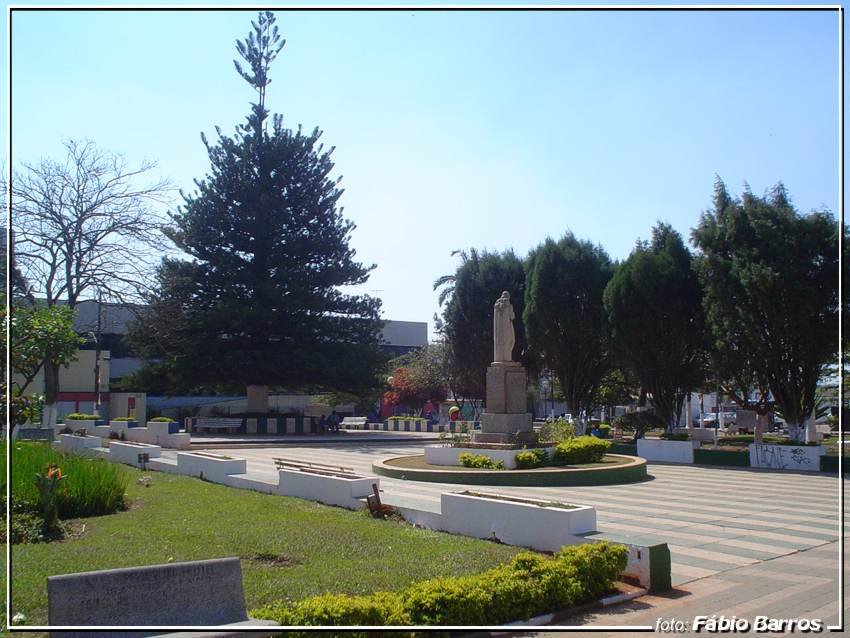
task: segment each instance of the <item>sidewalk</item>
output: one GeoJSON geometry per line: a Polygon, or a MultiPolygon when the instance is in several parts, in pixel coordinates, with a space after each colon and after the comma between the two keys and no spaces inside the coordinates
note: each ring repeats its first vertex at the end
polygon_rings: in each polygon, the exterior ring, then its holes
{"type": "MultiPolygon", "coordinates": [[[[601,626],[655,626],[660,621],[684,621],[692,634],[694,619],[697,615],[744,619],[752,625],[757,616],[767,616],[772,619],[789,619],[802,618],[823,620],[824,634],[837,636],[848,635],[847,626],[850,600],[844,600],[845,632],[828,633],[827,627],[838,623],[838,541],[751,565],[744,566],[678,586],[665,595],[646,595],[623,604],[572,617],[562,622],[561,626],[578,625],[601,626]],[[782,583],[783,587],[777,587],[777,581],[782,583]]],[[[760,633],[748,632],[737,635],[799,636],[805,633],[797,629],[790,631],[760,633]]],[[[635,632],[594,632],[593,636],[604,637],[635,636],[635,632]]],[[[541,632],[535,636],[554,638],[565,634],[541,632]]],[[[684,635],[687,631],[677,631],[668,635],[684,635]]],[[[845,560],[845,583],[849,572],[845,560]]]]}

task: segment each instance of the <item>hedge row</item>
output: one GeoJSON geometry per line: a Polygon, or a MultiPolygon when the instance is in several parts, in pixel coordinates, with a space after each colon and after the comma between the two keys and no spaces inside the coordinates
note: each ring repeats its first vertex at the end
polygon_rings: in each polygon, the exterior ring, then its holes
{"type": "Polygon", "coordinates": [[[251,611],[251,617],[270,619],[284,626],[472,626],[502,624],[568,608],[580,604],[596,600],[609,591],[627,565],[627,550],[625,546],[601,542],[563,548],[551,558],[528,551],[517,554],[509,563],[477,575],[449,578],[439,578],[412,584],[400,592],[380,592],[366,596],[349,596],[341,594],[328,594],[312,597],[295,603],[279,602],[251,611]]]}
{"type": "Polygon", "coordinates": [[[552,465],[558,466],[593,463],[600,462],[612,443],[592,436],[580,436],[560,443],[554,449],[552,455],[552,465]]]}

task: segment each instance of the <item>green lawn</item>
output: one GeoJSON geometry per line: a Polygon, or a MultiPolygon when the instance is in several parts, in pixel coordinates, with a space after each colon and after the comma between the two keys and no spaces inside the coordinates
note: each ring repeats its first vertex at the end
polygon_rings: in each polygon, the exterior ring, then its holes
{"type": "Polygon", "coordinates": [[[84,529],[80,537],[54,543],[13,545],[12,550],[12,613],[24,612],[27,624],[46,624],[46,576],[108,568],[232,556],[241,556],[247,609],[287,598],[294,600],[325,592],[363,594],[376,591],[400,589],[415,581],[446,575],[479,573],[509,559],[519,549],[480,540],[419,529],[401,522],[372,520],[365,512],[353,512],[298,499],[270,495],[218,485],[191,478],[155,472],[147,473],[154,479],[150,488],[136,484],[141,472],[130,468],[130,510],[113,515],[78,519],[70,525],[77,531],[84,529]]]}

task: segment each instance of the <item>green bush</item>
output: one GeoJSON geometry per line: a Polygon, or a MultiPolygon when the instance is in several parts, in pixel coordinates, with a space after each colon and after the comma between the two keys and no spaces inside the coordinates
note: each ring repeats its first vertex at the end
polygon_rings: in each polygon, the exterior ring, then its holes
{"type": "Polygon", "coordinates": [[[133,417],[118,417],[110,420],[114,421],[123,422],[135,421],[136,419],[133,417]]]}
{"type": "Polygon", "coordinates": [[[500,470],[505,469],[504,461],[496,461],[485,455],[481,455],[465,452],[459,455],[458,459],[461,465],[465,467],[481,469],[491,469],[500,470]]]}
{"type": "Polygon", "coordinates": [[[603,457],[611,445],[609,441],[604,440],[591,436],[581,436],[559,444],[555,447],[552,457],[552,464],[556,466],[595,463],[601,461],[603,457]]]}
{"type": "Polygon", "coordinates": [[[626,566],[628,550],[623,546],[602,542],[562,548],[551,558],[527,551],[517,554],[509,563],[477,575],[452,578],[441,578],[415,583],[400,592],[382,592],[368,596],[321,595],[294,603],[279,602],[251,612],[251,617],[271,619],[284,626],[406,625],[427,626],[443,625],[470,626],[502,624],[568,608],[572,606],[596,600],[609,591],[626,566]]]}
{"type": "Polygon", "coordinates": [[[540,428],[538,440],[544,442],[558,443],[569,440],[575,437],[576,430],[574,425],[569,421],[560,417],[553,421],[547,420],[540,428]]]}
{"type": "Polygon", "coordinates": [[[532,450],[525,450],[518,452],[515,458],[516,462],[516,467],[519,469],[528,469],[541,467],[547,464],[548,460],[548,455],[545,449],[534,449],[532,450]]]}
{"type": "Polygon", "coordinates": [[[65,478],[56,499],[59,517],[63,519],[110,514],[125,506],[124,495],[128,481],[128,476],[123,466],[100,459],[93,459],[71,454],[65,455],[40,442],[26,442],[18,441],[12,450],[12,489],[13,499],[29,503],[40,511],[42,505],[36,486],[36,473],[43,474],[50,463],[55,463],[61,470],[65,478]]]}
{"type": "Polygon", "coordinates": [[[679,433],[672,433],[666,432],[660,436],[662,439],[672,441],[685,441],[689,440],[689,434],[681,432],[679,433]]]}
{"type": "Polygon", "coordinates": [[[94,414],[75,413],[71,413],[64,416],[65,420],[100,420],[102,416],[94,414]]]}
{"type": "Polygon", "coordinates": [[[155,422],[172,422],[176,421],[176,419],[168,417],[162,416],[158,416],[153,418],[149,419],[150,421],[155,422]]]}

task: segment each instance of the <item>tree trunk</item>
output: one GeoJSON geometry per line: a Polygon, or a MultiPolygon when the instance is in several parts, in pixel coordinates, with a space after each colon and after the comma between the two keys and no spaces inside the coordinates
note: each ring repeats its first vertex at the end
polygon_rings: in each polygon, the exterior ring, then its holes
{"type": "Polygon", "coordinates": [[[57,423],[58,406],[56,406],[56,402],[59,390],[59,365],[46,361],[44,365],[44,404],[42,416],[42,426],[51,428],[57,423]]]}
{"type": "Polygon", "coordinates": [[[817,442],[816,418],[812,415],[804,421],[805,435],[805,442],[808,443],[817,442]]]}
{"type": "Polygon", "coordinates": [[[763,442],[763,434],[766,429],[768,422],[769,418],[767,414],[763,414],[757,411],[754,429],[754,442],[759,444],[763,442]]]}
{"type": "Polygon", "coordinates": [[[269,409],[268,394],[268,386],[264,385],[248,385],[246,389],[247,395],[247,399],[246,412],[250,413],[267,414],[269,409]]]}

